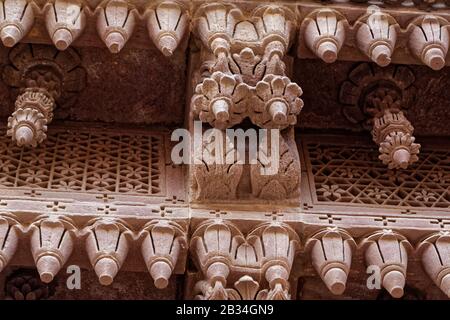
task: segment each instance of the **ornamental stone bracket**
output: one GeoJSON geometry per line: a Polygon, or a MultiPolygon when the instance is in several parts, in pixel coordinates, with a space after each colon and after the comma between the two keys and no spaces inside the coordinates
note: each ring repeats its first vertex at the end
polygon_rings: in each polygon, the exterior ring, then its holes
{"type": "Polygon", "coordinates": [[[207,130],[201,141],[201,145],[192,147],[194,164],[191,172],[192,200],[202,202],[235,199],[255,200],[259,199],[292,200],[299,195],[300,165],[297,151],[293,144],[293,127],[303,106],[301,87],[289,79],[286,64],[289,60],[286,54],[292,42],[297,18],[295,11],[288,6],[271,5],[263,5],[247,11],[234,4],[213,3],[200,6],[195,13],[193,20],[194,31],[200,47],[200,51],[195,62],[196,68],[192,75],[194,86],[193,95],[191,100],[190,131],[194,130],[194,121],[199,120],[211,126],[216,130],[207,130]],[[234,138],[227,135],[225,129],[241,127],[248,118],[252,125],[268,131],[264,140],[246,143],[244,150],[237,148],[234,138]],[[272,145],[280,145],[280,170],[266,177],[260,172],[269,165],[270,149],[272,145]],[[244,158],[257,146],[261,151],[255,158],[250,167],[244,164],[244,158]],[[222,141],[223,150],[213,150],[216,140],[222,141]],[[242,154],[235,154],[234,161],[225,161],[234,157],[226,151],[235,149],[242,154]],[[271,135],[272,129],[282,130],[276,137],[271,135]],[[213,162],[219,158],[222,163],[213,162]],[[265,151],[260,146],[266,145],[265,151]]]}
{"type": "Polygon", "coordinates": [[[367,64],[363,63],[354,68],[350,73],[347,80],[341,86],[339,98],[344,107],[343,112],[347,119],[353,123],[361,125],[372,131],[373,141],[379,145],[380,160],[391,169],[401,168],[405,169],[410,165],[418,160],[420,145],[416,143],[413,134],[413,127],[405,115],[414,97],[412,91],[415,78],[411,70],[405,66],[399,66],[385,70],[378,68],[372,68],[367,64]]]}
{"type": "Polygon", "coordinates": [[[227,220],[215,219],[204,222],[193,232],[190,249],[200,272],[199,276],[200,280],[195,284],[195,298],[202,300],[283,300],[290,299],[289,284],[289,277],[299,239],[296,233],[288,225],[277,223],[264,223],[258,226],[245,237],[237,227],[227,220]]]}
{"type": "Polygon", "coordinates": [[[64,106],[75,103],[77,94],[85,87],[85,71],[81,66],[80,56],[72,49],[61,53],[51,47],[45,46],[21,44],[12,49],[9,55],[10,63],[3,70],[2,78],[14,91],[19,93],[15,103],[15,111],[8,120],[8,129],[7,133],[18,146],[37,147],[47,136],[47,125],[53,120],[53,112],[57,105],[64,106]]]}

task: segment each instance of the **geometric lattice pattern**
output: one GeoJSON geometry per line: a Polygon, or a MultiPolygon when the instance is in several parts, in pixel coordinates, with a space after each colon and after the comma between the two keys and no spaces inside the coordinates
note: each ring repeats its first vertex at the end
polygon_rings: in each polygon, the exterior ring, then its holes
{"type": "Polygon", "coordinates": [[[159,135],[135,135],[74,130],[54,132],[37,148],[24,148],[18,147],[2,132],[0,136],[0,187],[15,188],[25,188],[70,191],[113,193],[130,193],[144,195],[159,195],[161,191],[161,179],[163,164],[163,137],[159,135]]]}
{"type": "Polygon", "coordinates": [[[353,146],[331,145],[315,143],[306,143],[309,160],[308,169],[313,177],[316,197],[319,202],[323,202],[384,205],[389,206],[403,206],[437,208],[450,208],[450,150],[421,150],[418,162],[412,165],[406,170],[389,170],[378,158],[379,153],[377,148],[369,146],[353,146]]]}

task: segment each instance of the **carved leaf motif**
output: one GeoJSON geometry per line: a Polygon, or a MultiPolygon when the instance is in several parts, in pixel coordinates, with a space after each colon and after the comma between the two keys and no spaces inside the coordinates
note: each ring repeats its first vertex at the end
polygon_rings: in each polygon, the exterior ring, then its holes
{"type": "Polygon", "coordinates": [[[300,98],[302,91],[298,85],[292,82],[287,77],[281,76],[268,75],[261,81],[257,83],[252,97],[249,102],[251,108],[249,116],[253,123],[263,128],[272,128],[283,129],[290,125],[294,125],[297,121],[297,117],[303,107],[303,102],[300,98]]]}
{"type": "Polygon", "coordinates": [[[234,286],[237,290],[239,293],[242,300],[254,300],[259,289],[259,283],[255,281],[251,276],[245,275],[235,282],[234,286]]]}
{"type": "Polygon", "coordinates": [[[206,137],[201,148],[195,153],[196,160],[199,164],[195,164],[193,170],[194,181],[193,186],[196,200],[211,199],[231,199],[236,197],[236,192],[243,170],[243,165],[236,162],[239,156],[233,157],[234,153],[237,153],[228,136],[217,130],[212,132],[210,137],[206,137]],[[217,143],[216,139],[224,139],[224,144],[217,143]],[[211,139],[212,135],[215,135],[215,140],[211,139]]]}
{"type": "Polygon", "coordinates": [[[247,86],[243,83],[240,77],[228,75],[221,72],[215,72],[208,78],[204,79],[202,83],[197,86],[195,90],[195,94],[192,99],[192,109],[195,115],[197,115],[201,121],[210,123],[214,127],[221,129],[227,128],[239,123],[244,119],[247,113],[246,106],[246,101],[249,90],[247,86]]]}
{"type": "MultiPolygon", "coordinates": [[[[283,137],[280,135],[279,154],[279,158],[272,161],[278,161],[278,170],[274,173],[267,171],[267,174],[262,174],[262,172],[266,172],[265,168],[276,166],[275,164],[270,162],[274,156],[269,157],[269,153],[262,148],[258,158],[258,164],[251,167],[251,179],[253,195],[263,199],[286,199],[294,197],[298,194],[298,190],[300,181],[300,165],[298,160],[293,154],[283,137]]],[[[267,150],[271,150],[270,146],[267,150]]]]}

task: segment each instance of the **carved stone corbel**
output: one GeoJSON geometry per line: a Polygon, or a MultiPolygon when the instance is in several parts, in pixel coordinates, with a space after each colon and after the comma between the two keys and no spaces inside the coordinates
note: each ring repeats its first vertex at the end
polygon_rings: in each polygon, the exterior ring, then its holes
{"type": "Polygon", "coordinates": [[[97,29],[100,36],[112,54],[120,52],[133,33],[136,22],[137,13],[135,9],[131,8],[127,1],[121,0],[111,0],[107,2],[105,7],[100,9],[97,22],[97,29]]]}
{"type": "Polygon", "coordinates": [[[412,249],[412,246],[406,238],[400,234],[391,230],[381,230],[365,238],[360,245],[365,252],[365,258],[367,266],[376,266],[380,269],[382,286],[395,298],[399,298],[403,296],[406,277],[408,258],[408,251],[412,249]]]}
{"type": "Polygon", "coordinates": [[[334,227],[324,229],[311,236],[306,243],[305,249],[310,252],[313,266],[330,291],[336,295],[340,295],[345,291],[347,278],[351,267],[352,257],[352,251],[356,248],[356,244],[353,238],[343,229],[334,227]]]}
{"type": "Polygon", "coordinates": [[[0,37],[3,43],[7,47],[12,47],[20,41],[32,28],[34,21],[34,16],[33,5],[30,1],[24,0],[2,0],[0,7],[0,37]]]}
{"type": "Polygon", "coordinates": [[[49,4],[46,8],[46,25],[49,35],[58,50],[65,50],[80,36],[84,29],[86,24],[86,17],[83,9],[82,4],[79,0],[57,0],[53,3],[49,4]]]}
{"type": "Polygon", "coordinates": [[[421,258],[424,269],[435,284],[450,298],[450,232],[445,231],[431,235],[428,237],[419,244],[417,248],[418,253],[421,258]]]}
{"type": "Polygon", "coordinates": [[[271,222],[259,226],[248,235],[247,240],[254,248],[260,265],[261,271],[269,285],[269,289],[263,290],[258,293],[259,299],[264,300],[290,300],[289,287],[289,278],[295,256],[300,240],[298,236],[292,228],[285,224],[275,222],[271,222]]]}
{"type": "Polygon", "coordinates": [[[167,287],[169,279],[176,266],[179,254],[181,249],[186,247],[186,236],[184,231],[179,225],[174,222],[166,220],[155,220],[150,222],[146,225],[141,233],[144,237],[141,249],[142,254],[147,267],[154,281],[155,287],[162,289],[167,287]]]}
{"type": "Polygon", "coordinates": [[[348,23],[345,17],[336,11],[331,9],[326,8],[314,12],[307,16],[302,23],[302,30],[304,27],[304,32],[300,34],[300,37],[304,37],[307,47],[318,57],[327,63],[332,63],[336,61],[339,52],[345,41],[345,30],[348,26],[348,23]]]}
{"type": "Polygon", "coordinates": [[[188,14],[181,2],[173,1],[164,1],[154,6],[150,7],[147,9],[145,14],[147,18],[147,27],[150,37],[158,49],[166,56],[171,56],[180,43],[188,28],[189,21],[188,14]]]}
{"type": "Polygon", "coordinates": [[[244,236],[234,225],[229,222],[219,219],[206,221],[202,224],[194,231],[190,244],[190,249],[199,268],[204,276],[204,280],[199,281],[195,287],[195,292],[201,293],[195,298],[207,300],[228,300],[230,289],[227,289],[227,280],[239,245],[245,242],[244,236]]]}
{"type": "Polygon", "coordinates": [[[356,34],[358,46],[363,53],[380,66],[384,67],[390,64],[392,55],[396,46],[397,33],[400,29],[399,25],[393,17],[380,11],[376,11],[365,17],[359,23],[360,25],[356,34]]]}
{"type": "Polygon", "coordinates": [[[289,80],[285,73],[286,66],[283,60],[291,42],[296,22],[294,13],[289,9],[282,6],[270,5],[259,7],[247,18],[240,9],[229,5],[214,3],[202,6],[197,13],[197,17],[194,21],[196,33],[201,40],[204,48],[202,57],[207,65],[211,75],[198,87],[192,99],[192,108],[196,116],[216,127],[222,129],[237,124],[248,116],[256,125],[266,128],[276,128],[283,129],[296,123],[296,117],[301,110],[303,103],[299,98],[302,92],[299,86],[289,80]],[[240,88],[237,92],[226,101],[220,97],[219,79],[226,79],[226,92],[233,93],[232,88],[240,88]],[[209,99],[205,99],[205,81],[213,90],[209,99]],[[249,103],[249,108],[245,102],[246,98],[251,98],[253,103],[249,103]],[[252,88],[250,93],[246,85],[252,88]],[[239,102],[240,106],[235,105],[239,102]]]}
{"type": "Polygon", "coordinates": [[[86,241],[86,250],[92,265],[102,285],[110,285],[124,262],[128,252],[129,246],[129,242],[128,237],[131,231],[120,220],[114,219],[105,219],[97,219],[88,229],[88,235],[86,241]]]}
{"type": "Polygon", "coordinates": [[[425,64],[434,70],[441,70],[445,65],[446,56],[448,51],[449,44],[448,21],[441,17],[430,15],[426,15],[416,20],[407,27],[412,29],[409,40],[409,46],[413,54],[425,64]]]}
{"type": "Polygon", "coordinates": [[[44,283],[48,283],[52,281],[61,268],[65,265],[71,254],[73,249],[73,233],[76,228],[70,220],[69,218],[60,216],[43,217],[32,224],[31,250],[37,269],[41,279],[44,283]]]}
{"type": "Polygon", "coordinates": [[[0,272],[5,268],[14,255],[16,251],[19,239],[18,231],[15,226],[19,224],[19,223],[12,214],[1,213],[0,216],[0,272]]]}

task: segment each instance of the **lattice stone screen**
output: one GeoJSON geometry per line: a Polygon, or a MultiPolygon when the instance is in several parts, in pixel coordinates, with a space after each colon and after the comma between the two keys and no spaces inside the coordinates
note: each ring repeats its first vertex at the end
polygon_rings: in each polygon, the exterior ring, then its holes
{"type": "Polygon", "coordinates": [[[406,170],[390,170],[378,160],[379,151],[368,142],[364,143],[359,143],[358,139],[333,137],[316,137],[304,136],[301,143],[305,167],[302,168],[307,172],[308,178],[306,182],[310,191],[311,201],[316,204],[351,205],[368,207],[375,206],[388,208],[403,207],[411,207],[415,210],[450,210],[450,146],[438,146],[424,143],[420,156],[419,161],[406,170]],[[342,141],[350,142],[343,145],[342,141]]]}
{"type": "Polygon", "coordinates": [[[124,129],[105,126],[85,125],[55,125],[49,130],[48,138],[36,148],[27,148],[17,147],[5,133],[3,128],[0,132],[0,211],[40,213],[60,213],[78,215],[114,215],[163,216],[167,214],[178,215],[171,207],[186,207],[183,172],[181,166],[171,166],[169,154],[169,137],[166,131],[154,131],[129,128],[124,129]]]}
{"type": "Polygon", "coordinates": [[[154,195],[161,195],[161,175],[164,169],[161,156],[163,144],[161,135],[154,134],[146,135],[121,134],[94,132],[85,132],[78,130],[67,132],[57,131],[50,135],[46,141],[35,149],[17,147],[2,132],[0,136],[0,184],[1,188],[10,187],[17,187],[69,191],[95,192],[128,193],[154,195]]]}

